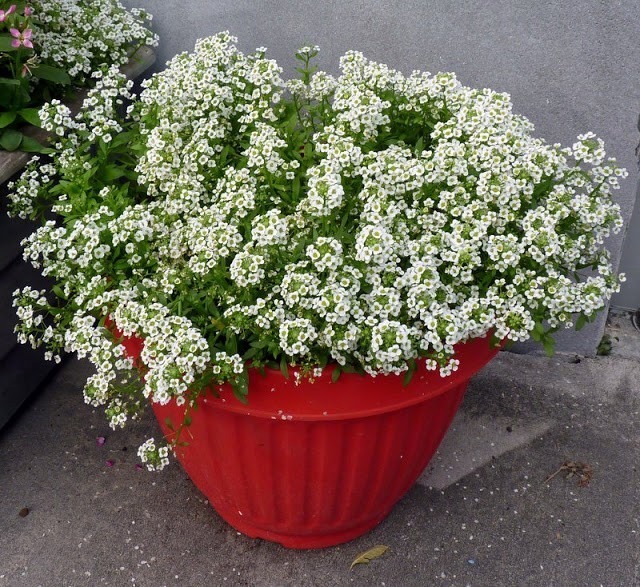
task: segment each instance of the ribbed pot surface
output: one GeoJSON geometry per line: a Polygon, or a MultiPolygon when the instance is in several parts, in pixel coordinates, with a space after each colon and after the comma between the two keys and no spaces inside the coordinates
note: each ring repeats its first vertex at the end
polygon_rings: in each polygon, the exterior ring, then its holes
{"type": "MultiPolygon", "coordinates": [[[[287,379],[278,371],[267,370],[266,375],[250,372],[248,406],[240,403],[226,386],[200,399],[198,409],[192,412],[192,422],[180,438],[189,444],[176,449],[177,457],[192,480],[226,521],[244,534],[277,542],[292,548],[320,548],[345,542],[365,533],[379,523],[414,483],[436,451],[458,408],[470,377],[489,361],[498,351],[483,337],[458,346],[460,368],[451,376],[444,379],[420,366],[410,384],[404,388],[401,376],[364,377],[356,374],[343,374],[336,384],[330,381],[331,373],[328,369],[312,383],[304,379],[297,384],[293,376],[287,379]]],[[[172,432],[165,422],[168,418],[177,428],[185,409],[172,402],[164,406],[153,404],[153,408],[165,435],[170,439],[172,432]]]]}

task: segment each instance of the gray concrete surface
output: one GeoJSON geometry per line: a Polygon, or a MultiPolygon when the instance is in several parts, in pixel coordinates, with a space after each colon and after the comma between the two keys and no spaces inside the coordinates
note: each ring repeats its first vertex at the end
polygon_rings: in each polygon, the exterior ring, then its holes
{"type": "MultiPolygon", "coordinates": [[[[619,307],[630,310],[636,310],[640,309],[640,192],[640,179],[639,177],[636,192],[636,200],[634,208],[625,238],[620,265],[627,273],[627,282],[623,290],[614,298],[614,304],[619,307]]],[[[636,154],[638,158],[638,169],[640,169],[640,142],[636,149],[636,154]]],[[[640,99],[636,99],[637,106],[640,111],[640,99]]],[[[640,132],[640,116],[638,116],[638,129],[640,132]]],[[[640,133],[638,137],[640,140],[640,133]]]]}
{"type": "MultiPolygon", "coordinates": [[[[640,70],[637,48],[640,28],[640,11],[636,0],[562,2],[558,0],[491,0],[408,0],[404,2],[384,0],[327,1],[294,0],[125,0],[125,4],[147,8],[154,14],[154,28],[161,38],[156,68],[178,52],[192,49],[196,39],[227,29],[239,38],[239,47],[247,52],[263,45],[291,73],[294,66],[293,51],[306,43],[320,45],[319,67],[335,73],[339,56],[351,48],[408,73],[415,69],[431,71],[455,71],[462,82],[473,87],[487,87],[511,93],[516,111],[529,117],[536,126],[537,133],[549,141],[572,145],[577,134],[590,130],[602,137],[610,154],[631,172],[617,198],[629,223],[636,194],[637,162],[633,151],[639,139],[637,128],[640,70]]],[[[623,269],[630,278],[615,303],[632,309],[640,305],[640,268],[637,239],[631,238],[623,269]]],[[[603,333],[605,315],[578,334],[567,332],[558,337],[558,350],[593,355],[603,333]]],[[[610,242],[616,264],[620,258],[622,234],[610,242]]],[[[640,234],[640,215],[635,214],[633,235],[640,234]]],[[[521,352],[530,352],[538,347],[520,347],[521,352]]]]}
{"type": "MultiPolygon", "coordinates": [[[[80,390],[88,366],[73,359],[0,436],[0,587],[75,586],[201,587],[206,586],[293,587],[319,586],[414,587],[588,586],[629,587],[640,585],[640,487],[637,468],[640,456],[640,363],[614,348],[611,356],[577,360],[573,355],[552,358],[502,353],[473,380],[455,424],[424,476],[376,529],[351,543],[318,551],[292,551],[268,542],[243,537],[221,520],[175,463],[160,475],[137,470],[135,450],[140,440],[160,431],[150,416],[126,431],[110,432],[100,413],[83,404],[80,390]],[[565,461],[585,462],[593,468],[592,479],[586,488],[560,474],[545,482],[565,461]],[[382,558],[348,570],[356,555],[380,543],[390,548],[382,558]],[[96,446],[96,436],[107,436],[104,446],[96,446]],[[26,507],[28,516],[18,515],[26,507]]],[[[624,344],[639,345],[639,334],[624,344]]]]}
{"type": "MultiPolygon", "coordinates": [[[[627,274],[627,281],[624,287],[621,291],[614,299],[614,304],[621,308],[635,310],[640,309],[640,178],[637,185],[636,199],[633,213],[626,235],[621,259],[620,266],[627,274]]],[[[640,146],[639,144],[636,152],[639,157],[638,165],[640,166],[640,146]]],[[[638,127],[640,131],[640,119],[639,117],[638,127]]],[[[636,101],[640,106],[640,100],[636,101]]],[[[640,88],[640,81],[638,85],[640,88]]]]}
{"type": "MultiPolygon", "coordinates": [[[[632,312],[618,310],[614,310],[610,312],[605,331],[609,338],[611,343],[611,347],[610,356],[634,360],[640,362],[640,333],[637,328],[633,325],[632,318],[632,312]]],[[[640,388],[640,381],[638,385],[640,388]]]]}

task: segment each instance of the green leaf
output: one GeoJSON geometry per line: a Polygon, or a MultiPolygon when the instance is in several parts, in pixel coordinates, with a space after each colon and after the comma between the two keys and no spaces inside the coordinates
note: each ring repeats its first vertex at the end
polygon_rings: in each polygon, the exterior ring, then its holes
{"type": "Polygon", "coordinates": [[[68,85],[71,83],[71,79],[67,72],[59,68],[46,65],[38,65],[38,66],[31,68],[31,73],[37,78],[64,85],[68,85]]]}
{"type": "Polygon", "coordinates": [[[543,340],[544,334],[545,334],[544,327],[541,323],[537,322],[531,332],[531,336],[533,340],[538,342],[543,340]]]}
{"type": "Polygon", "coordinates": [[[332,382],[335,383],[337,382],[342,372],[342,368],[340,366],[336,366],[333,371],[331,377],[332,382]]]}
{"type": "Polygon", "coordinates": [[[415,373],[416,369],[416,365],[415,361],[412,360],[409,365],[409,367],[404,376],[403,381],[403,387],[404,387],[408,386],[412,379],[415,373]]]}
{"type": "Polygon", "coordinates": [[[293,201],[297,203],[299,195],[301,185],[300,183],[300,179],[297,175],[293,180],[292,185],[292,191],[293,201]]]}
{"type": "Polygon", "coordinates": [[[328,354],[324,353],[319,357],[318,366],[319,368],[324,369],[327,365],[328,364],[329,358],[328,354]]]}
{"type": "Polygon", "coordinates": [[[192,420],[191,416],[187,415],[186,414],[183,420],[183,426],[190,426],[192,422],[192,420]]]}
{"type": "Polygon", "coordinates": [[[367,564],[371,561],[380,557],[385,554],[389,547],[385,545],[378,545],[358,555],[354,560],[351,565],[350,569],[353,569],[354,566],[358,564],[367,564]]]}
{"type": "Polygon", "coordinates": [[[245,352],[242,358],[245,360],[248,360],[254,357],[260,353],[260,350],[254,347],[252,347],[245,352]]]}
{"type": "Polygon", "coordinates": [[[294,108],[291,108],[291,113],[285,121],[284,126],[286,130],[289,134],[293,133],[298,123],[298,116],[294,108]]]}
{"type": "Polygon", "coordinates": [[[235,335],[231,335],[226,338],[225,345],[225,352],[230,355],[236,354],[238,349],[237,339],[235,335]]]}
{"type": "Polygon", "coordinates": [[[551,357],[554,355],[555,347],[555,341],[553,337],[546,335],[542,341],[543,347],[547,355],[547,356],[551,357]]]}
{"type": "Polygon", "coordinates": [[[39,115],[39,109],[35,108],[25,108],[18,111],[18,115],[24,120],[30,124],[37,127],[41,127],[41,123],[39,115]]]}
{"type": "Polygon", "coordinates": [[[174,427],[170,418],[168,416],[164,421],[165,424],[169,430],[174,431],[174,427]]]}
{"type": "Polygon", "coordinates": [[[66,298],[62,289],[59,285],[53,285],[52,290],[55,295],[59,298],[65,300],[66,298]]]}
{"type": "Polygon", "coordinates": [[[223,169],[226,162],[227,157],[230,151],[230,147],[226,144],[225,146],[222,150],[219,156],[218,167],[223,169]]]}
{"type": "Polygon", "coordinates": [[[289,379],[288,365],[287,362],[286,357],[283,355],[280,361],[280,369],[285,378],[285,379],[289,379]]]}
{"type": "Polygon", "coordinates": [[[580,315],[576,321],[575,328],[576,332],[582,329],[586,324],[591,322],[593,319],[594,315],[590,315],[580,314],[580,315]]]}
{"type": "Polygon", "coordinates": [[[108,165],[103,168],[101,172],[100,177],[106,182],[110,182],[120,178],[120,177],[124,176],[126,172],[122,169],[114,165],[108,165]]]}
{"type": "Polygon", "coordinates": [[[40,142],[33,138],[25,135],[22,142],[21,147],[20,147],[22,151],[36,153],[49,154],[54,152],[54,150],[41,144],[40,142]]]}
{"type": "Polygon", "coordinates": [[[246,404],[248,403],[248,375],[245,369],[231,384],[234,395],[241,403],[246,404]]]}
{"type": "Polygon", "coordinates": [[[13,36],[8,33],[3,33],[5,34],[0,34],[0,52],[13,52],[18,49],[14,47],[12,45],[13,36]]]}
{"type": "Polygon", "coordinates": [[[128,259],[119,259],[113,265],[116,270],[125,270],[129,267],[129,263],[128,259]]]}
{"type": "Polygon", "coordinates": [[[19,86],[20,84],[19,80],[8,78],[0,78],[0,85],[6,85],[19,86]]]}
{"type": "Polygon", "coordinates": [[[131,140],[131,132],[123,132],[119,134],[111,141],[110,146],[112,150],[125,144],[131,140]]]}
{"type": "Polygon", "coordinates": [[[4,149],[8,151],[14,151],[18,149],[23,139],[23,135],[21,132],[14,129],[6,129],[0,137],[0,146],[4,149]]]}
{"type": "Polygon", "coordinates": [[[16,118],[16,112],[3,112],[1,113],[0,114],[0,128],[4,128],[13,122],[16,118]]]}
{"type": "Polygon", "coordinates": [[[362,375],[366,374],[365,373],[364,369],[360,366],[356,364],[346,364],[341,367],[343,372],[346,373],[356,373],[362,375]]]}

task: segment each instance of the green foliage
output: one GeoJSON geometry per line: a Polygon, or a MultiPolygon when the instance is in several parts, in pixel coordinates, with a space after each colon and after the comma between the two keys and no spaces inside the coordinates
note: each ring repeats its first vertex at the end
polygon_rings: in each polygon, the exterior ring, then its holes
{"type": "Polygon", "coordinates": [[[598,345],[596,352],[597,356],[606,356],[610,355],[613,348],[614,340],[609,333],[605,333],[601,339],[598,345]]]}
{"type": "Polygon", "coordinates": [[[14,151],[18,149],[23,139],[23,134],[17,130],[8,128],[0,136],[0,146],[4,149],[8,151],[14,151]]]}
{"type": "Polygon", "coordinates": [[[71,79],[67,72],[58,67],[54,67],[49,65],[42,64],[31,68],[31,74],[38,79],[43,80],[62,85],[68,85],[71,83],[71,79]]]}
{"type": "Polygon", "coordinates": [[[552,335],[558,328],[545,328],[542,323],[536,323],[531,333],[531,338],[535,341],[541,343],[546,353],[549,357],[553,356],[556,342],[552,335]]]}
{"type": "Polygon", "coordinates": [[[14,112],[2,112],[4,113],[0,113],[0,129],[4,128],[11,124],[16,118],[18,113],[14,112]]]}

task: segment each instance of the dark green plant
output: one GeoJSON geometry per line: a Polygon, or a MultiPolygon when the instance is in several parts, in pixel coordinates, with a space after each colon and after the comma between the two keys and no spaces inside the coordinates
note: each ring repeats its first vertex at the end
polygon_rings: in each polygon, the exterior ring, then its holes
{"type": "Polygon", "coordinates": [[[46,149],[35,139],[24,134],[21,129],[26,125],[39,127],[38,106],[57,95],[61,95],[65,87],[70,85],[72,79],[63,69],[41,62],[37,53],[38,39],[34,37],[31,18],[34,10],[24,2],[12,3],[0,2],[0,72],[0,148],[9,151],[20,150],[30,152],[41,152],[46,149]]]}

